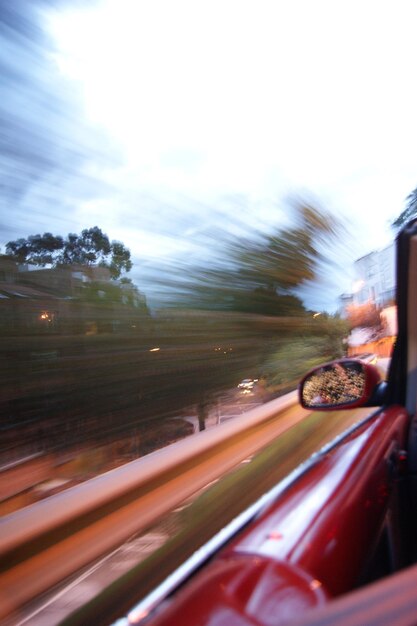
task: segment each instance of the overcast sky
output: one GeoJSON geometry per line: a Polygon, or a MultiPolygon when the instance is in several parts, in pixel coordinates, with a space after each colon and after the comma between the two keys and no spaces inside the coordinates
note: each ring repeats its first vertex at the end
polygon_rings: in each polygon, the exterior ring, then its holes
{"type": "Polygon", "coordinates": [[[312,308],[332,308],[338,294],[351,288],[353,260],[390,242],[394,234],[388,224],[403,210],[405,197],[417,186],[417,123],[417,84],[415,80],[415,2],[292,0],[111,0],[95,1],[0,0],[1,126],[0,186],[1,248],[10,239],[46,231],[61,235],[98,224],[111,238],[123,241],[131,250],[135,264],[134,276],[139,285],[145,268],[162,257],[170,262],[180,255],[202,256],[200,242],[205,232],[265,229],[289,221],[287,197],[304,193],[349,222],[349,231],[340,247],[341,266],[333,287],[309,298],[312,308]]]}

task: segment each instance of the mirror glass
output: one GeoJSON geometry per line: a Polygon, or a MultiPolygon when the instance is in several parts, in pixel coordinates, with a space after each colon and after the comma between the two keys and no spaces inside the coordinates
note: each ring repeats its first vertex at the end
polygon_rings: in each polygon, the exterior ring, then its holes
{"type": "Polygon", "coordinates": [[[343,362],[339,361],[319,368],[306,377],[302,386],[301,392],[304,406],[308,408],[330,407],[343,406],[358,401],[363,397],[365,390],[365,373],[363,365],[359,362],[355,361],[349,361],[343,362]]]}

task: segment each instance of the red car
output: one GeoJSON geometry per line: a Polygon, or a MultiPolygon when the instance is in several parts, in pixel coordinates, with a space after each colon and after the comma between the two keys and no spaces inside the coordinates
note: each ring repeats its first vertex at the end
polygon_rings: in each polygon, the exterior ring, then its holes
{"type": "MultiPolygon", "coordinates": [[[[366,407],[377,407],[362,413],[361,419],[289,475],[215,537],[118,623],[123,624],[141,623],[156,626],[221,626],[340,625],[409,626],[417,623],[417,567],[416,563],[417,513],[417,430],[416,426],[417,362],[417,223],[415,219],[399,234],[397,245],[397,274],[398,336],[386,382],[381,380],[378,370],[371,364],[355,359],[344,359],[325,364],[308,373],[299,385],[300,402],[306,409],[329,412],[366,407]]],[[[329,413],[328,420],[337,419],[329,413]]]]}

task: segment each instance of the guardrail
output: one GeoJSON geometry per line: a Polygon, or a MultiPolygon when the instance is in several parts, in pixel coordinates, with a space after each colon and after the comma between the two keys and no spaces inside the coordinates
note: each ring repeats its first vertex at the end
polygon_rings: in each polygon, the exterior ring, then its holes
{"type": "Polygon", "coordinates": [[[250,411],[240,420],[224,423],[218,428],[200,433],[141,459],[129,463],[96,478],[4,517],[0,521],[0,619],[11,615],[21,606],[120,544],[133,534],[145,528],[197,491],[267,444],[275,437],[306,417],[308,412],[300,409],[287,415],[297,403],[296,391],[250,411]]]}
{"type": "Polygon", "coordinates": [[[9,463],[0,467],[0,509],[3,514],[4,508],[8,514],[12,509],[7,510],[7,505],[10,500],[18,496],[38,484],[48,479],[51,473],[52,465],[51,458],[38,453],[26,457],[20,460],[9,463]]]}

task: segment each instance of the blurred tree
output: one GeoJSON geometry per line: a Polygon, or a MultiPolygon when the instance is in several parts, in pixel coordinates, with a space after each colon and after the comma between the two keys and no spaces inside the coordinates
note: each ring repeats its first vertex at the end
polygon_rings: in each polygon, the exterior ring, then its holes
{"type": "Polygon", "coordinates": [[[406,206],[404,210],[400,214],[392,223],[392,227],[396,229],[400,229],[411,219],[417,216],[417,187],[406,197],[406,206]]]}
{"type": "Polygon", "coordinates": [[[62,253],[59,257],[59,262],[63,264],[82,264],[86,265],[105,264],[106,260],[112,251],[111,245],[107,235],[102,232],[97,226],[92,228],[83,230],[80,235],[70,233],[64,243],[62,253]]]}
{"type": "Polygon", "coordinates": [[[19,263],[30,263],[35,265],[44,266],[49,264],[53,264],[58,252],[62,250],[64,245],[63,237],[55,236],[50,233],[45,233],[42,235],[32,235],[25,239],[21,238],[15,241],[11,241],[6,244],[6,253],[14,257],[19,263]]]}
{"type": "Polygon", "coordinates": [[[113,241],[111,245],[111,256],[110,263],[109,267],[112,278],[116,279],[120,276],[123,271],[128,272],[132,267],[132,263],[130,259],[130,252],[121,242],[113,241]]]}
{"type": "MultiPolygon", "coordinates": [[[[81,442],[96,445],[125,436],[133,429],[152,429],[157,422],[165,422],[175,414],[188,414],[194,405],[201,429],[220,392],[234,390],[242,378],[263,378],[274,393],[285,393],[309,366],[338,355],[344,330],[338,321],[322,316],[315,318],[306,311],[295,291],[300,285],[314,278],[323,260],[322,250],[336,234],[337,228],[332,218],[304,203],[298,207],[293,225],[270,235],[255,234],[242,240],[230,237],[224,240],[222,262],[210,270],[183,268],[169,281],[164,277],[172,292],[172,306],[149,316],[145,300],[128,279],[124,278],[118,284],[87,283],[79,297],[63,301],[73,327],[61,321],[61,332],[46,337],[28,329],[21,341],[7,333],[7,345],[2,362],[3,394],[0,398],[0,410],[11,425],[34,423],[44,428],[46,446],[72,446],[81,442]]],[[[127,272],[130,254],[113,243],[96,227],[60,241],[51,234],[38,235],[36,250],[32,239],[10,242],[8,251],[21,260],[43,252],[42,247],[47,241],[53,265],[64,263],[111,264],[114,258],[116,275],[122,265],[127,272]]],[[[43,265],[46,259],[38,258],[36,264],[43,265]]]]}
{"type": "Polygon", "coordinates": [[[108,237],[98,226],[83,230],[80,235],[69,233],[65,239],[59,236],[55,236],[50,233],[31,235],[26,240],[22,238],[6,243],[6,253],[15,258],[20,263],[28,263],[43,267],[47,265],[55,266],[72,264],[91,265],[97,265],[109,268],[112,279],[118,279],[123,272],[129,272],[133,266],[130,257],[130,252],[121,242],[115,241],[110,242],[108,237]]]}
{"type": "Polygon", "coordinates": [[[381,326],[380,311],[374,303],[369,302],[362,305],[349,305],[347,308],[347,316],[349,325],[351,329],[362,327],[372,328],[381,326]]]}
{"type": "Polygon", "coordinates": [[[294,226],[280,230],[275,234],[262,237],[259,242],[242,242],[235,246],[234,256],[239,268],[239,277],[242,282],[254,290],[258,288],[275,295],[288,295],[293,293],[294,289],[304,283],[315,279],[317,267],[323,256],[320,250],[320,246],[323,242],[327,245],[338,229],[335,219],[325,212],[306,204],[294,205],[295,222],[294,226]]]}
{"type": "MultiPolygon", "coordinates": [[[[204,429],[204,418],[211,401],[220,390],[235,388],[240,379],[247,377],[259,378],[266,362],[272,364],[265,369],[266,377],[276,384],[277,369],[273,372],[274,366],[280,370],[291,369],[291,342],[298,341],[301,346],[306,336],[322,334],[326,338],[316,344],[315,357],[318,363],[327,357],[326,346],[332,345],[332,355],[339,356],[342,337],[348,333],[334,320],[327,319],[327,328],[323,328],[324,318],[319,322],[308,313],[296,292],[300,286],[315,279],[321,266],[325,261],[323,252],[339,232],[339,225],[333,217],[308,203],[297,202],[294,207],[293,224],[272,234],[253,233],[245,238],[225,235],[222,249],[215,267],[205,268],[176,267],[170,277],[172,314],[170,323],[158,327],[169,334],[171,329],[173,341],[187,350],[181,353],[182,367],[188,367],[186,393],[197,400],[200,428],[204,429]],[[277,346],[287,354],[284,359],[271,359],[271,353],[277,352],[277,346]]],[[[182,385],[177,383],[176,390],[181,395],[182,385]]],[[[177,378],[174,371],[168,383],[177,378]]],[[[290,382],[295,385],[293,374],[290,382]]],[[[308,350],[304,355],[308,362],[308,350]]]]}
{"type": "Polygon", "coordinates": [[[340,225],[335,218],[326,212],[305,202],[296,202],[293,207],[293,225],[270,235],[258,233],[249,237],[226,237],[223,248],[223,256],[214,268],[208,269],[197,268],[193,271],[182,267],[177,277],[173,277],[172,284],[176,286],[174,298],[178,304],[196,309],[234,311],[267,315],[301,315],[306,313],[303,303],[297,295],[297,288],[317,278],[319,268],[325,261],[323,250],[327,249],[340,230],[340,225]]]}

